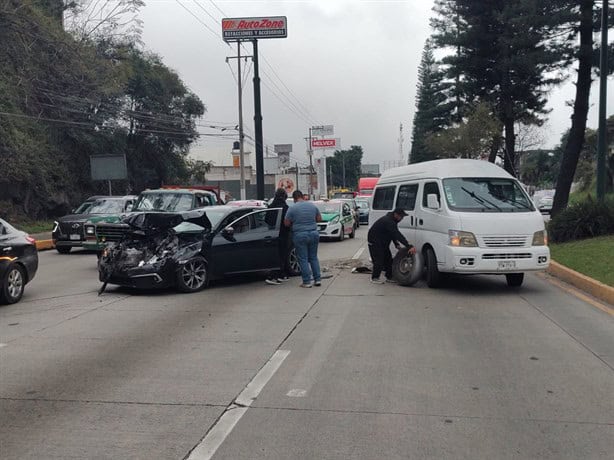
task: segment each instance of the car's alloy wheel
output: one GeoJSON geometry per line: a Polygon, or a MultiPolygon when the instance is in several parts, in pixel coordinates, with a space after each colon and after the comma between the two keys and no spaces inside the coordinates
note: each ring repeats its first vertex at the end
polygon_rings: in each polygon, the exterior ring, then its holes
{"type": "Polygon", "coordinates": [[[186,262],[180,269],[178,275],[178,288],[184,292],[194,292],[200,290],[205,286],[207,278],[207,272],[206,261],[201,257],[194,257],[186,262]]]}
{"type": "Polygon", "coordinates": [[[289,264],[290,270],[292,275],[299,275],[301,272],[300,263],[299,265],[298,259],[295,248],[292,248],[289,254],[289,264]]]}
{"type": "Polygon", "coordinates": [[[18,302],[21,298],[24,291],[25,283],[24,270],[18,265],[14,265],[8,269],[2,288],[2,300],[6,303],[10,304],[18,302]]]}

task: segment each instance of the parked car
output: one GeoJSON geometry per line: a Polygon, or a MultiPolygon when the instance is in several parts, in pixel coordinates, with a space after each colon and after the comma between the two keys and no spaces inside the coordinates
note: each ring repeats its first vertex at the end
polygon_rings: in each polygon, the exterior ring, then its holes
{"type": "Polygon", "coordinates": [[[538,201],[537,206],[538,209],[541,213],[550,214],[552,210],[553,201],[553,197],[549,196],[545,196],[547,197],[543,197],[538,201]]]}
{"type": "MultiPolygon", "coordinates": [[[[198,209],[183,213],[157,213],[147,212],[130,214],[122,223],[127,228],[118,242],[108,244],[99,261],[99,279],[103,283],[102,291],[107,283],[138,288],[150,288],[175,287],[182,292],[194,292],[206,287],[210,280],[243,273],[266,272],[279,269],[278,244],[282,210],[227,206],[217,206],[198,209]]],[[[295,274],[300,272],[294,249],[290,254],[290,265],[295,274]]]]}
{"type": "Polygon", "coordinates": [[[347,202],[350,206],[351,211],[354,218],[354,227],[355,229],[359,227],[360,225],[360,219],[359,208],[357,203],[355,199],[351,199],[343,198],[344,199],[340,199],[340,201],[347,202]]]}
{"type": "Polygon", "coordinates": [[[52,237],[57,251],[62,254],[69,253],[73,247],[83,247],[86,239],[86,234],[84,231],[84,222],[99,219],[105,216],[114,215],[128,211],[132,208],[137,196],[127,195],[129,196],[94,196],[89,198],[70,214],[59,218],[54,224],[52,232],[52,237]]]}
{"type": "Polygon", "coordinates": [[[368,225],[369,221],[369,213],[370,207],[369,200],[365,198],[357,198],[356,201],[358,207],[359,215],[359,220],[361,224],[368,225]]]}
{"type": "Polygon", "coordinates": [[[121,240],[123,227],[115,225],[132,212],[183,212],[198,208],[217,205],[218,197],[213,191],[196,188],[179,188],[172,185],[167,188],[143,191],[135,201],[134,206],[128,211],[109,214],[94,222],[85,223],[85,232],[86,240],[83,244],[83,248],[95,251],[99,254],[104,248],[106,242],[121,240]]]}
{"type": "Polygon", "coordinates": [[[355,235],[354,217],[349,203],[339,200],[324,200],[314,202],[320,211],[323,221],[318,223],[318,227],[320,238],[337,239],[342,242],[346,235],[353,239],[355,235]]]}
{"type": "Polygon", "coordinates": [[[25,285],[33,279],[36,273],[38,266],[38,253],[36,247],[35,240],[26,233],[16,229],[3,219],[0,219],[0,303],[11,304],[18,302],[23,296],[25,285]]]}
{"type": "Polygon", "coordinates": [[[403,208],[408,215],[399,224],[399,229],[424,258],[427,286],[436,287],[441,283],[441,273],[505,275],[507,284],[512,287],[521,286],[525,272],[545,270],[549,266],[550,257],[544,220],[518,181],[501,167],[486,161],[462,159],[442,159],[389,169],[380,177],[375,189],[369,219],[370,226],[379,218],[396,208],[403,208]]]}

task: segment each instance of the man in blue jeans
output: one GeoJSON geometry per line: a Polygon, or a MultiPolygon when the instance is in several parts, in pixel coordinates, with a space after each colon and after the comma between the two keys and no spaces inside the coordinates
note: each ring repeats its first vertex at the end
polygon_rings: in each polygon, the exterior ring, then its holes
{"type": "Polygon", "coordinates": [[[317,223],[322,221],[321,215],[318,209],[312,202],[304,200],[304,196],[301,191],[295,190],[292,195],[295,204],[287,211],[284,223],[287,226],[292,228],[292,237],[301,271],[302,281],[301,287],[308,288],[321,285],[321,275],[319,262],[317,256],[319,237],[317,223]]]}

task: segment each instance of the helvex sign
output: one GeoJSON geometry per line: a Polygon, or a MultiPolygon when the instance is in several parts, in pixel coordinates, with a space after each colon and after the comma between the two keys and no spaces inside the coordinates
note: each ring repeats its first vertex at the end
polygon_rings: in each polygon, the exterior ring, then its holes
{"type": "Polygon", "coordinates": [[[223,39],[226,41],[246,40],[264,38],[283,38],[287,37],[287,20],[285,16],[277,17],[263,17],[241,18],[226,18],[222,19],[222,25],[223,39]]]}
{"type": "Polygon", "coordinates": [[[340,144],[340,139],[336,138],[332,138],[328,139],[311,139],[311,149],[332,149],[337,148],[340,144]]]}

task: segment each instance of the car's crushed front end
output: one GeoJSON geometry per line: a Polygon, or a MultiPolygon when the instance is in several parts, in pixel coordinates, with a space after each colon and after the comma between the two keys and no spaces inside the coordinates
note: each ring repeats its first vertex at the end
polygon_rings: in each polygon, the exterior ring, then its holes
{"type": "Polygon", "coordinates": [[[109,284],[145,289],[169,287],[176,285],[179,271],[186,262],[201,254],[204,242],[202,227],[197,231],[180,231],[178,225],[188,221],[180,214],[156,213],[141,213],[130,216],[122,222],[130,228],[119,241],[107,243],[99,261],[99,278],[103,285],[100,292],[109,284]]]}

